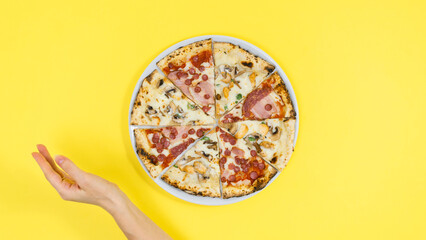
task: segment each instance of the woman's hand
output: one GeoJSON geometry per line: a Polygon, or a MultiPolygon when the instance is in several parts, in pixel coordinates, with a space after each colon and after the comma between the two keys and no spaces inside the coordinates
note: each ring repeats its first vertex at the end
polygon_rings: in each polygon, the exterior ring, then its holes
{"type": "Polygon", "coordinates": [[[121,190],[114,184],[100,177],[84,171],[80,169],[69,159],[63,156],[55,156],[56,164],[44,145],[38,144],[37,148],[39,152],[32,153],[32,155],[42,170],[46,178],[64,200],[80,202],[92,204],[100,206],[109,212],[115,220],[128,239],[170,239],[170,237],[133,204],[121,190]]]}

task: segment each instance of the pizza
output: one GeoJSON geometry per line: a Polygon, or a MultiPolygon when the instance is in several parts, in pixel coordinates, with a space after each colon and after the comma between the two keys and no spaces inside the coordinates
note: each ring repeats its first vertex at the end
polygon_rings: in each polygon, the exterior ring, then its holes
{"type": "Polygon", "coordinates": [[[284,83],[278,73],[275,72],[267,79],[262,82],[258,87],[248,94],[244,100],[220,119],[220,123],[229,123],[244,120],[260,120],[276,118],[295,119],[295,112],[289,95],[284,83]]]}
{"type": "Polygon", "coordinates": [[[138,155],[150,173],[153,178],[157,177],[159,173],[170,165],[174,159],[179,156],[182,152],[188,148],[190,144],[194,143],[196,139],[203,137],[205,133],[211,130],[211,127],[195,126],[171,126],[173,127],[168,127],[153,129],[135,129],[134,131],[138,155]]]}
{"type": "Polygon", "coordinates": [[[252,193],[265,187],[267,184],[278,171],[259,156],[255,150],[250,150],[247,144],[242,139],[238,139],[220,128],[219,133],[220,162],[219,160],[221,172],[221,178],[223,198],[228,198],[246,195],[252,193]]]}
{"type": "Polygon", "coordinates": [[[196,42],[178,49],[173,52],[159,61],[157,65],[174,84],[182,90],[182,92],[200,106],[203,111],[212,116],[215,112],[214,107],[214,67],[212,53],[212,43],[211,39],[196,42]]]}
{"type": "Polygon", "coordinates": [[[220,197],[220,185],[219,180],[220,176],[219,161],[219,154],[216,130],[213,130],[212,132],[202,138],[196,143],[194,147],[189,150],[166,172],[162,175],[162,179],[167,183],[191,194],[212,197],[220,197]]]}
{"type": "Polygon", "coordinates": [[[213,47],[214,51],[215,73],[215,81],[216,115],[219,116],[231,109],[266,78],[266,76],[274,71],[275,67],[271,64],[257,56],[256,56],[236,45],[224,42],[215,42],[213,47]]]}
{"type": "Polygon", "coordinates": [[[152,177],[188,194],[204,197],[227,199],[251,194],[264,188],[280,172],[285,168],[294,150],[295,127],[297,119],[296,112],[285,84],[274,65],[235,44],[224,42],[214,42],[211,38],[183,46],[173,51],[156,63],[159,70],[155,70],[144,79],[131,106],[130,123],[134,138],[135,149],[140,160],[152,177]]]}
{"type": "Polygon", "coordinates": [[[295,119],[267,119],[263,121],[256,121],[250,120],[225,124],[222,126],[227,130],[237,139],[242,139],[250,151],[255,151],[257,155],[258,155],[270,163],[276,168],[281,171],[283,170],[290,158],[293,151],[293,146],[295,130],[295,119]]]}
{"type": "Polygon", "coordinates": [[[169,80],[156,70],[155,70],[144,79],[134,103],[131,115],[131,125],[152,125],[156,126],[161,125],[193,125],[214,124],[215,120],[211,117],[205,114],[194,102],[189,99],[169,80]]]}

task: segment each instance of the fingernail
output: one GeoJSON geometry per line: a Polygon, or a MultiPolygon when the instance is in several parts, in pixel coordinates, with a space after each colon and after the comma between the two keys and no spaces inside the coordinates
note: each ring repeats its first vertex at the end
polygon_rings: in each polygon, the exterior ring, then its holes
{"type": "Polygon", "coordinates": [[[55,158],[58,164],[62,164],[62,163],[64,160],[61,156],[57,155],[55,155],[55,158]]]}

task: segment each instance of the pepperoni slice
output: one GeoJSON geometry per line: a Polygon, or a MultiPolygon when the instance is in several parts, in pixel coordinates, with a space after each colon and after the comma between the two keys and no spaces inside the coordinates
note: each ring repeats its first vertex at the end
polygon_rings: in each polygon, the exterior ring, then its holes
{"type": "Polygon", "coordinates": [[[152,138],[152,142],[154,143],[158,143],[159,141],[159,137],[160,139],[159,133],[154,133],[153,137],[152,138]]]}
{"type": "Polygon", "coordinates": [[[241,164],[241,159],[239,157],[235,157],[235,161],[237,164],[241,164]]]}
{"type": "Polygon", "coordinates": [[[206,81],[207,79],[208,81],[208,76],[205,74],[202,75],[202,80],[206,81]]]}
{"type": "Polygon", "coordinates": [[[173,69],[174,67],[175,66],[171,63],[169,63],[168,66],[170,69],[173,69]]]}
{"type": "Polygon", "coordinates": [[[240,167],[236,166],[234,169],[235,173],[237,173],[241,171],[240,167]]]}
{"type": "Polygon", "coordinates": [[[199,74],[195,73],[193,76],[193,79],[198,79],[199,78],[199,74]]]}
{"type": "Polygon", "coordinates": [[[236,143],[236,139],[235,138],[231,138],[230,140],[229,138],[229,141],[231,145],[235,145],[236,143]]]}
{"type": "Polygon", "coordinates": [[[204,66],[200,66],[199,68],[200,72],[202,72],[206,69],[205,68],[204,66]]]}
{"type": "Polygon", "coordinates": [[[159,154],[157,158],[160,162],[161,160],[161,162],[165,160],[166,156],[163,154],[159,154]]]}
{"type": "Polygon", "coordinates": [[[195,141],[193,138],[189,138],[188,142],[191,144],[195,141]]]}
{"type": "Polygon", "coordinates": [[[221,180],[222,182],[226,182],[226,178],[224,177],[222,177],[221,180]]]}
{"type": "Polygon", "coordinates": [[[204,97],[205,99],[209,99],[210,97],[210,95],[209,94],[205,94],[204,97]]]}
{"type": "Polygon", "coordinates": [[[254,157],[258,155],[257,154],[256,150],[251,150],[250,153],[250,155],[254,157]]]}
{"type": "Polygon", "coordinates": [[[272,109],[272,105],[270,104],[266,104],[265,106],[265,110],[270,111],[272,109]]]}
{"type": "Polygon", "coordinates": [[[254,171],[252,171],[252,173],[251,171],[249,175],[252,180],[256,180],[258,177],[258,173],[254,171]]]}
{"type": "Polygon", "coordinates": [[[191,85],[192,81],[190,79],[186,79],[184,83],[186,84],[184,85],[189,85],[187,86],[191,85]]]}
{"type": "Polygon", "coordinates": [[[175,134],[176,136],[178,133],[178,132],[176,128],[171,128],[171,133],[175,134]]]}
{"type": "Polygon", "coordinates": [[[204,134],[204,133],[203,129],[198,129],[196,133],[196,134],[198,137],[202,137],[204,134]]]}
{"type": "Polygon", "coordinates": [[[231,175],[230,177],[229,175],[229,181],[234,182],[236,179],[235,175],[231,175]]]}
{"type": "Polygon", "coordinates": [[[196,131],[192,128],[190,129],[189,129],[188,133],[190,134],[194,134],[195,132],[196,131]]]}
{"type": "Polygon", "coordinates": [[[247,164],[247,160],[245,159],[241,159],[241,165],[243,165],[247,164]]]}
{"type": "Polygon", "coordinates": [[[212,107],[204,106],[203,105],[202,109],[204,112],[208,112],[211,108],[212,107]]]}
{"type": "Polygon", "coordinates": [[[262,170],[265,168],[265,164],[263,163],[259,163],[258,166],[259,169],[262,170]]]}
{"type": "Polygon", "coordinates": [[[222,164],[225,164],[227,160],[226,157],[222,157],[220,160],[221,165],[222,164]]]}
{"type": "Polygon", "coordinates": [[[189,71],[189,72],[192,76],[193,74],[194,76],[195,70],[194,68],[190,68],[189,71]]]}
{"type": "Polygon", "coordinates": [[[188,76],[188,74],[184,72],[178,72],[177,75],[179,79],[183,78],[187,78],[188,76]]]}
{"type": "Polygon", "coordinates": [[[258,168],[258,162],[257,161],[253,161],[253,167],[258,168]]]}
{"type": "Polygon", "coordinates": [[[227,149],[224,151],[224,155],[229,156],[231,155],[231,151],[227,149]]]}
{"type": "Polygon", "coordinates": [[[197,93],[201,92],[201,88],[198,86],[197,85],[194,89],[195,92],[197,93]]]}
{"type": "Polygon", "coordinates": [[[167,141],[167,138],[163,137],[162,139],[161,137],[160,143],[163,144],[167,141]]]}
{"type": "Polygon", "coordinates": [[[168,140],[163,143],[163,148],[168,148],[170,146],[170,142],[168,140]]]}
{"type": "Polygon", "coordinates": [[[249,171],[249,168],[247,167],[243,167],[242,170],[245,174],[246,173],[249,171]]]}
{"type": "Polygon", "coordinates": [[[228,169],[233,170],[235,167],[236,166],[232,163],[231,163],[228,165],[228,169]]]}
{"type": "Polygon", "coordinates": [[[189,136],[188,135],[187,133],[183,133],[182,136],[183,139],[185,139],[189,136]]]}
{"type": "Polygon", "coordinates": [[[173,140],[174,139],[176,138],[176,135],[172,133],[169,135],[169,138],[173,140]]]}

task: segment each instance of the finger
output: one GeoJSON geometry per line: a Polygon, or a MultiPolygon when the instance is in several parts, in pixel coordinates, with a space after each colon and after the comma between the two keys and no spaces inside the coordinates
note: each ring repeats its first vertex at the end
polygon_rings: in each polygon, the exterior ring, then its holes
{"type": "Polygon", "coordinates": [[[46,178],[53,187],[59,192],[62,190],[61,186],[62,178],[51,166],[44,157],[44,156],[37,152],[33,152],[32,155],[40,167],[46,178]]]}
{"type": "Polygon", "coordinates": [[[38,144],[37,147],[38,150],[44,157],[46,159],[53,169],[55,171],[63,177],[66,177],[66,174],[59,168],[58,167],[51,156],[46,147],[42,144],[38,144]]]}
{"type": "Polygon", "coordinates": [[[85,172],[76,166],[71,160],[66,157],[61,155],[56,155],[58,156],[55,156],[56,163],[69,175],[78,183],[80,183],[84,180],[85,172]]]}

